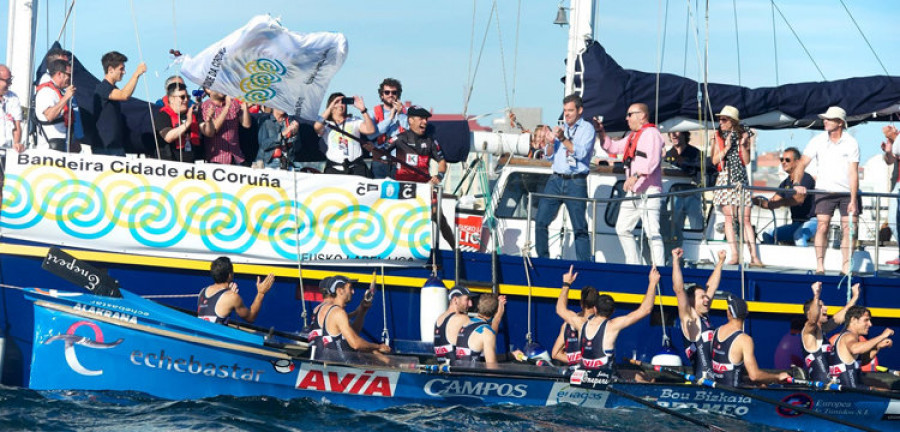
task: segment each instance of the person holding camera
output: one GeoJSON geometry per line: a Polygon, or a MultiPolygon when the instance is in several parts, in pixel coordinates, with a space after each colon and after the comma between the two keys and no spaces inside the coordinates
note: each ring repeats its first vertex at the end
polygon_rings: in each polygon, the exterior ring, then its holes
{"type": "Polygon", "coordinates": [[[350,97],[345,97],[343,93],[337,92],[329,95],[326,111],[314,122],[314,128],[324,144],[322,150],[326,157],[325,174],[341,174],[371,177],[369,170],[363,159],[364,155],[360,142],[360,136],[373,134],[376,130],[372,117],[366,115],[368,111],[362,97],[358,96],[350,97]],[[347,109],[348,104],[356,107],[362,115],[360,118],[348,114],[347,109]]]}

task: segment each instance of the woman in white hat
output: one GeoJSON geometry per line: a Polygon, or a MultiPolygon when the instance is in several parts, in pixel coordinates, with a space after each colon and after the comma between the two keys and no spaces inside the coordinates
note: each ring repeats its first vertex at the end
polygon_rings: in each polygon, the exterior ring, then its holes
{"type": "MultiPolygon", "coordinates": [[[[716,165],[719,172],[715,186],[734,186],[738,184],[749,185],[748,177],[745,166],[750,161],[750,133],[740,125],[739,112],[735,107],[726,105],[718,115],[719,126],[714,135],[712,145],[712,162],[716,165]]],[[[750,250],[751,260],[750,266],[759,268],[763,265],[758,256],[754,232],[750,217],[752,203],[750,193],[744,193],[743,197],[733,189],[721,189],[714,192],[714,204],[720,206],[725,217],[724,231],[732,253],[731,259],[728,264],[738,264],[738,247],[735,234],[736,230],[734,216],[742,212],[739,208],[743,207],[743,218],[745,241],[750,250]]]]}

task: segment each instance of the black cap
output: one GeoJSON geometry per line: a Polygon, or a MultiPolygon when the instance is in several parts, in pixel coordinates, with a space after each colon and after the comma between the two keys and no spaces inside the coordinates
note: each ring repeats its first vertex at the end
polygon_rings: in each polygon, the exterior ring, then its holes
{"type": "Polygon", "coordinates": [[[354,283],[359,281],[356,279],[351,279],[341,275],[338,275],[325,279],[323,282],[324,284],[327,280],[327,286],[325,287],[330,294],[335,294],[337,289],[342,286],[348,283],[354,283]]]}
{"type": "Polygon", "coordinates": [[[324,293],[328,291],[330,286],[330,283],[334,277],[330,276],[328,277],[327,277],[321,281],[320,280],[319,287],[320,291],[324,293]]]}
{"type": "Polygon", "coordinates": [[[427,118],[431,117],[431,113],[427,110],[419,106],[413,105],[408,108],[406,113],[409,118],[413,116],[418,117],[427,118]]]}
{"type": "Polygon", "coordinates": [[[749,313],[747,303],[743,299],[736,297],[730,296],[727,301],[728,309],[732,316],[737,319],[742,319],[746,318],[749,313]]]}
{"type": "Polygon", "coordinates": [[[450,291],[448,296],[450,300],[457,296],[469,296],[470,292],[466,286],[460,285],[455,285],[450,291]]]}

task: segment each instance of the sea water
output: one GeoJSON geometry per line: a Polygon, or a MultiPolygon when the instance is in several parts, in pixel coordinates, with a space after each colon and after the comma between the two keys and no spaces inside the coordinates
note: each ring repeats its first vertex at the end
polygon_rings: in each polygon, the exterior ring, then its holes
{"type": "MultiPolygon", "coordinates": [[[[0,387],[0,430],[5,431],[164,431],[205,430],[228,431],[429,431],[599,431],[697,431],[698,426],[648,408],[597,410],[566,405],[542,408],[506,406],[472,408],[459,406],[450,407],[408,406],[372,412],[354,410],[308,399],[282,400],[266,397],[220,397],[189,401],[168,401],[137,393],[119,392],[38,392],[21,388],[0,387]]],[[[697,411],[685,411],[685,413],[730,431],[775,431],[779,429],[763,428],[725,417],[697,411]]]]}

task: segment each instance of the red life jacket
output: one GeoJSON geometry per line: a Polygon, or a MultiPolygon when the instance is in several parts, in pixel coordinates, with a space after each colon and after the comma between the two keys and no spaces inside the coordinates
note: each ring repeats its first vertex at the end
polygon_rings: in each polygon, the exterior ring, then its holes
{"type": "Polygon", "coordinates": [[[430,145],[438,146],[437,142],[429,138],[429,151],[424,155],[418,154],[415,150],[416,143],[406,143],[401,141],[397,143],[397,157],[406,164],[397,163],[397,168],[394,174],[395,180],[404,181],[409,181],[422,183],[430,181],[431,177],[423,175],[409,168],[407,165],[414,167],[425,173],[429,173],[430,153],[430,145]]]}
{"type": "Polygon", "coordinates": [[[631,162],[634,158],[636,154],[636,150],[639,139],[643,131],[647,128],[651,127],[655,127],[655,125],[651,123],[647,123],[642,126],[640,130],[632,132],[629,136],[628,142],[625,149],[623,156],[623,160],[627,164],[631,162]]]}
{"type": "MultiPolygon", "coordinates": [[[[725,148],[724,139],[718,129],[715,133],[715,138],[718,152],[723,153],[725,148]]],[[[717,169],[720,173],[724,168],[724,154],[723,154],[721,159],[717,166],[717,169]]],[[[750,162],[745,160],[739,149],[739,155],[741,159],[742,164],[746,165],[750,162]]]]}
{"type": "MultiPolygon", "coordinates": [[[[59,88],[58,89],[53,81],[47,81],[37,87],[35,94],[44,88],[50,88],[54,90],[61,100],[63,96],[59,88]]],[[[62,117],[62,121],[67,129],[71,122],[71,116],[69,104],[68,103],[63,106],[62,117]]],[[[49,120],[41,124],[55,124],[60,121],[57,119],[47,119],[49,120]]]]}
{"type": "MultiPolygon", "coordinates": [[[[376,125],[385,119],[384,110],[383,104],[379,104],[374,107],[374,114],[376,125]]],[[[377,138],[377,143],[382,145],[386,142],[388,137],[386,133],[377,138]]],[[[398,133],[402,133],[406,130],[400,124],[399,128],[398,133]]],[[[403,111],[405,114],[405,107],[403,111]]]]}
{"type": "MultiPolygon", "coordinates": [[[[193,116],[189,131],[189,137],[190,143],[194,146],[199,145],[199,127],[197,118],[193,116]]],[[[180,125],[181,120],[179,114],[174,112],[174,110],[166,103],[160,111],[168,115],[170,119],[172,128],[180,125]]],[[[175,144],[177,149],[184,149],[184,141],[181,140],[175,144]]]]}

